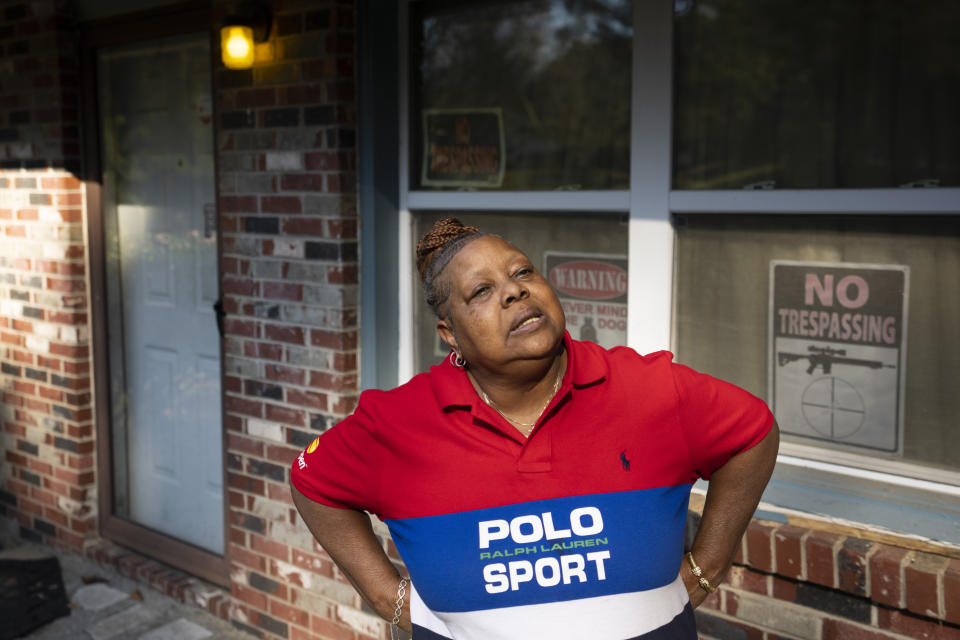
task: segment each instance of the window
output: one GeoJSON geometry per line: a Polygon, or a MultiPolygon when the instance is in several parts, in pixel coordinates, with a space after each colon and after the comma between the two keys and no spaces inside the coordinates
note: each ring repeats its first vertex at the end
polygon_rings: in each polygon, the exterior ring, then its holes
{"type": "Polygon", "coordinates": [[[473,3],[425,2],[414,5],[418,12],[413,18],[413,44],[410,177],[412,189],[451,189],[492,188],[509,190],[590,189],[624,189],[629,183],[630,64],[632,32],[631,3],[627,0],[586,3],[555,0],[533,0],[524,2],[473,3]]]}
{"type": "Polygon", "coordinates": [[[679,189],[944,187],[960,186],[960,69],[956,64],[956,35],[960,27],[960,6],[947,0],[909,4],[893,0],[865,3],[795,0],[773,3],[754,0],[678,0],[675,27],[674,187],[679,189]]]}
{"type": "Polygon", "coordinates": [[[773,405],[786,440],[879,458],[909,461],[929,468],[960,470],[951,445],[960,408],[954,382],[960,374],[960,338],[954,322],[960,313],[960,221],[956,217],[770,216],[721,216],[711,214],[683,216],[677,234],[676,349],[680,358],[695,367],[745,387],[773,405]],[[792,260],[801,279],[778,275],[779,287],[796,291],[789,301],[775,306],[771,264],[789,266],[792,260]],[[782,398],[775,398],[774,374],[793,376],[779,386],[782,398]],[[906,267],[906,291],[896,292],[906,267]]]}
{"type": "MultiPolygon", "coordinates": [[[[629,0],[584,3],[559,0],[528,0],[508,3],[464,2],[411,2],[411,23],[407,170],[412,244],[438,219],[451,215],[507,239],[529,254],[538,268],[558,286],[571,334],[609,346],[627,343],[628,198],[614,195],[630,187],[631,72],[633,8],[629,0]],[[601,276],[606,284],[587,292],[572,279],[601,276]],[[486,199],[476,191],[511,192],[501,200],[486,199]]],[[[436,318],[423,301],[422,289],[412,267],[408,267],[408,298],[414,311],[412,371],[424,371],[449,353],[435,332],[436,318]]]]}

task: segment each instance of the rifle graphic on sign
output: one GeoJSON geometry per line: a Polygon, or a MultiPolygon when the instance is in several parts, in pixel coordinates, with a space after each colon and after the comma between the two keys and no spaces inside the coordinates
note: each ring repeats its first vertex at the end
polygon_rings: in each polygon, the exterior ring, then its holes
{"type": "Polygon", "coordinates": [[[797,360],[805,359],[810,363],[805,373],[813,374],[817,367],[821,367],[825,375],[830,375],[833,364],[841,364],[866,367],[871,369],[890,368],[895,368],[895,365],[885,365],[882,361],[851,358],[846,357],[846,349],[835,349],[828,346],[822,347],[811,345],[808,348],[809,354],[801,354],[786,352],[777,352],[778,365],[782,367],[797,360]]]}

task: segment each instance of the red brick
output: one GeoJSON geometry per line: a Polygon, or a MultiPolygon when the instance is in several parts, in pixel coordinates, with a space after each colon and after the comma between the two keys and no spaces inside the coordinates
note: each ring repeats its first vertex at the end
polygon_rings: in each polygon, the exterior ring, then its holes
{"type": "Polygon", "coordinates": [[[43,515],[43,508],[41,504],[31,501],[21,497],[18,502],[18,507],[25,512],[40,517],[43,515]]]}
{"type": "Polygon", "coordinates": [[[309,626],[309,614],[304,610],[292,607],[275,600],[271,599],[269,613],[284,621],[303,627],[309,626]]]}
{"type": "Polygon", "coordinates": [[[315,329],[311,331],[311,345],[340,350],[351,350],[357,348],[358,336],[356,331],[340,332],[315,329]]]}
{"type": "Polygon", "coordinates": [[[870,559],[870,589],[869,594],[872,600],[876,603],[903,609],[903,591],[901,583],[901,568],[909,551],[904,549],[885,545],[881,545],[879,550],[870,559]]]}
{"type": "Polygon", "coordinates": [[[82,187],[80,180],[72,176],[67,176],[63,177],[45,177],[41,178],[40,182],[42,189],[47,190],[57,189],[68,190],[78,190],[82,187]]]}
{"type": "Polygon", "coordinates": [[[242,546],[247,546],[247,532],[243,530],[231,527],[229,533],[229,537],[231,544],[242,546]]]}
{"type": "Polygon", "coordinates": [[[280,213],[293,214],[302,212],[302,204],[300,196],[263,196],[261,199],[261,210],[265,213],[280,213]]]}
{"type": "Polygon", "coordinates": [[[243,491],[263,496],[265,492],[264,487],[265,483],[262,479],[254,478],[245,475],[234,473],[228,473],[228,486],[239,491],[243,491]]]}
{"type": "Polygon", "coordinates": [[[798,588],[796,582],[789,580],[782,579],[777,576],[772,576],[772,594],[775,599],[788,602],[792,602],[796,600],[798,588]]]}
{"type": "Polygon", "coordinates": [[[332,365],[335,370],[343,372],[356,370],[357,365],[356,358],[356,354],[352,353],[335,353],[333,356],[333,360],[332,365]]]}
{"type": "Polygon", "coordinates": [[[355,636],[352,628],[341,626],[325,618],[314,615],[311,618],[311,629],[315,632],[321,634],[323,638],[331,640],[355,640],[355,636]]]}
{"type": "Polygon", "coordinates": [[[338,174],[326,174],[326,191],[333,193],[341,193],[343,185],[345,184],[345,178],[338,174]]]}
{"type": "Polygon", "coordinates": [[[22,394],[29,395],[36,395],[36,385],[33,383],[14,380],[13,385],[14,391],[22,394]]]}
{"type": "Polygon", "coordinates": [[[867,557],[874,547],[873,543],[856,538],[847,538],[837,552],[838,588],[842,591],[861,596],[866,596],[868,591],[867,578],[867,557]]]}
{"type": "Polygon", "coordinates": [[[821,531],[812,530],[805,540],[806,560],[806,579],[811,582],[832,588],[836,587],[834,579],[835,555],[834,548],[842,538],[838,535],[821,531]]]}
{"type": "Polygon", "coordinates": [[[323,411],[327,410],[327,395],[308,391],[303,391],[296,389],[288,389],[286,398],[289,403],[308,407],[323,411]]]}
{"type": "Polygon", "coordinates": [[[300,345],[304,345],[304,331],[302,327],[268,324],[264,324],[264,331],[265,337],[270,340],[300,345]]]}
{"type": "Polygon", "coordinates": [[[229,278],[222,278],[222,290],[224,293],[248,296],[253,296],[257,295],[257,290],[256,283],[251,279],[229,278]]]}
{"type": "Polygon", "coordinates": [[[83,199],[82,194],[57,194],[55,198],[55,204],[59,206],[82,205],[83,203],[83,199]]]}
{"type": "Polygon", "coordinates": [[[939,574],[944,571],[948,563],[948,559],[942,556],[915,551],[904,567],[904,585],[906,592],[906,609],[920,615],[934,617],[940,617],[939,605],[938,582],[939,574]]]}
{"type": "Polygon", "coordinates": [[[835,618],[824,618],[822,629],[822,640],[892,640],[896,638],[888,633],[871,628],[846,622],[835,618]]]}
{"type": "Polygon", "coordinates": [[[952,559],[946,569],[943,578],[943,585],[945,608],[944,620],[960,626],[960,560],[956,559],[952,559]]]}
{"type": "Polygon", "coordinates": [[[44,398],[50,400],[57,402],[62,402],[64,393],[58,389],[42,387],[39,387],[39,395],[44,398]]]}
{"type": "Polygon", "coordinates": [[[263,297],[269,299],[278,299],[296,301],[302,300],[303,288],[301,284],[297,284],[280,282],[265,282],[263,285],[263,297]]]}
{"type": "Polygon", "coordinates": [[[238,91],[236,97],[236,107],[241,108],[273,106],[276,102],[276,93],[274,88],[262,88],[260,89],[250,89],[238,91]]]}
{"type": "Polygon", "coordinates": [[[220,197],[220,212],[225,213],[254,213],[258,212],[257,197],[252,195],[234,196],[225,195],[220,197]]]}
{"type": "Polygon", "coordinates": [[[960,640],[960,628],[953,626],[948,626],[938,622],[904,612],[877,607],[877,626],[882,629],[901,634],[913,640],[960,640]]]}
{"type": "Polygon", "coordinates": [[[266,419],[282,423],[302,427],[306,425],[306,414],[304,411],[282,407],[276,405],[268,404],[266,407],[266,419]]]}
{"type": "Polygon", "coordinates": [[[94,537],[90,535],[86,536],[77,535],[63,528],[58,528],[57,533],[57,538],[66,546],[76,551],[81,550],[87,539],[94,537]]]}
{"type": "Polygon", "coordinates": [[[226,334],[235,336],[252,337],[258,337],[257,334],[258,323],[254,321],[233,319],[228,319],[224,324],[224,329],[226,334]]]}
{"type": "Polygon", "coordinates": [[[324,224],[322,219],[316,218],[292,218],[284,221],[282,228],[284,234],[297,235],[324,236],[324,224]]]}
{"type": "Polygon", "coordinates": [[[246,502],[243,494],[233,491],[228,491],[228,503],[231,508],[240,509],[244,509],[246,505],[246,502]]]}
{"type": "Polygon", "coordinates": [[[310,152],[305,155],[305,165],[308,170],[335,171],[341,168],[340,166],[338,154],[334,152],[324,151],[320,152],[310,152]]]}
{"type": "Polygon", "coordinates": [[[230,545],[229,550],[229,557],[231,561],[239,563],[246,567],[254,569],[262,573],[266,572],[266,561],[264,557],[253,552],[241,546],[235,545],[230,545]]]}
{"type": "Polygon", "coordinates": [[[240,378],[233,376],[224,376],[224,384],[223,388],[226,392],[239,394],[243,392],[243,384],[240,378]]]}
{"type": "Polygon", "coordinates": [[[63,527],[69,526],[69,518],[64,514],[54,509],[48,508],[44,510],[44,519],[55,523],[63,527]]]}
{"type": "Polygon", "coordinates": [[[285,91],[281,88],[281,102],[288,105],[307,103],[317,103],[325,101],[325,85],[321,84],[310,85],[302,84],[286,87],[285,91]]]}
{"type": "Polygon", "coordinates": [[[755,593],[765,595],[769,595],[770,589],[770,583],[769,576],[758,571],[754,571],[747,567],[738,567],[740,574],[736,578],[736,582],[731,581],[731,585],[755,593]]]}
{"type": "MultiPolygon", "coordinates": [[[[282,502],[293,505],[290,489],[287,485],[280,485],[272,483],[267,486],[268,492],[266,496],[272,500],[282,502]]],[[[291,522],[296,521],[297,516],[291,517],[291,522]]]]}
{"type": "Polygon", "coordinates": [[[233,412],[256,417],[263,417],[263,403],[258,401],[251,400],[231,395],[227,395],[224,399],[226,411],[233,412]]]}
{"type": "Polygon", "coordinates": [[[234,433],[228,433],[227,438],[227,448],[231,451],[241,451],[259,457],[263,457],[263,443],[246,436],[234,433]]]}
{"type": "Polygon", "coordinates": [[[327,281],[331,284],[357,284],[359,281],[359,270],[357,265],[347,265],[327,268],[327,281]]]}
{"type": "Polygon", "coordinates": [[[285,465],[290,465],[300,452],[300,450],[296,448],[279,445],[267,445],[266,457],[269,461],[285,465]]]}
{"type": "Polygon", "coordinates": [[[281,177],[281,189],[285,191],[323,191],[323,179],[321,174],[286,174],[281,177]]]}
{"type": "Polygon", "coordinates": [[[335,391],[354,390],[357,388],[357,378],[355,374],[331,374],[326,372],[316,371],[310,371],[309,386],[335,391]]]}
{"type": "Polygon", "coordinates": [[[289,548],[285,545],[251,532],[250,537],[250,546],[253,550],[264,554],[285,562],[290,562],[290,557],[289,548]]]}
{"type": "Polygon", "coordinates": [[[10,333],[0,332],[0,342],[17,345],[21,345],[24,339],[19,335],[10,333]]]}
{"type": "Polygon", "coordinates": [[[268,607],[266,595],[243,585],[233,582],[231,585],[231,592],[234,597],[250,605],[258,608],[264,610],[268,607]]]}
{"type": "Polygon", "coordinates": [[[311,631],[301,629],[295,626],[291,626],[289,629],[289,640],[317,640],[318,636],[314,635],[311,631]]]}

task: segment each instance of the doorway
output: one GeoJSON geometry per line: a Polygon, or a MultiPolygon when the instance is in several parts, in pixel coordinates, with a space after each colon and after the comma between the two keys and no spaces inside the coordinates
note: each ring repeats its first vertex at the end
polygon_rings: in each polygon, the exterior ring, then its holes
{"type": "Polygon", "coordinates": [[[101,464],[101,472],[109,471],[109,502],[101,501],[108,536],[202,576],[194,558],[225,555],[220,339],[216,309],[219,296],[218,251],[210,45],[208,33],[103,47],[95,51],[101,197],[103,346],[97,368],[110,372],[97,378],[107,389],[108,415],[100,414],[109,424],[109,464],[101,464]]]}

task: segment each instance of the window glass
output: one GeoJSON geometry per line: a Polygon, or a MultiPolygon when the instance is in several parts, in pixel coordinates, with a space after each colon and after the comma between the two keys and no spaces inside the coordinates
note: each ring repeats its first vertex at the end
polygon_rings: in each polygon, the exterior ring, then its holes
{"type": "Polygon", "coordinates": [[[411,142],[411,189],[473,189],[488,188],[512,190],[571,189],[624,189],[628,187],[631,44],[632,33],[631,4],[628,0],[573,1],[569,0],[535,0],[522,2],[472,3],[426,2],[413,4],[411,142]]]}
{"type": "Polygon", "coordinates": [[[864,3],[805,0],[766,2],[759,0],[678,0],[675,4],[674,188],[682,189],[789,188],[867,188],[960,185],[960,67],[957,63],[957,34],[960,30],[960,4],[947,0],[924,2],[881,1],[864,3]]]}
{"type": "Polygon", "coordinates": [[[955,384],[960,374],[960,334],[955,327],[960,311],[960,221],[954,217],[880,217],[691,215],[678,218],[677,247],[676,344],[678,358],[694,367],[742,386],[771,403],[787,440],[852,453],[958,469],[954,443],[960,403],[955,384]]]}
{"type": "MultiPolygon", "coordinates": [[[[458,213],[457,217],[466,224],[477,226],[481,231],[500,235],[526,253],[536,267],[548,277],[557,292],[564,310],[568,330],[575,339],[590,340],[608,348],[626,343],[627,309],[627,220],[625,215],[589,214],[537,214],[508,212],[495,214],[458,213]]],[[[435,328],[437,318],[424,301],[422,286],[417,280],[414,287],[416,323],[416,371],[425,371],[448,355],[450,349],[440,341],[435,328]]],[[[450,214],[423,213],[415,215],[415,237],[419,238],[438,220],[450,214]]]]}

